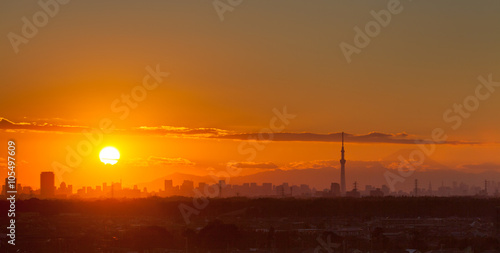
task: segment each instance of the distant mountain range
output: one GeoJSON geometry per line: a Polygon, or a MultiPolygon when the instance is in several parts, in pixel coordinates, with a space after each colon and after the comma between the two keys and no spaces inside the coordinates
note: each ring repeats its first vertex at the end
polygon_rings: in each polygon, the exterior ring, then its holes
{"type": "MultiPolygon", "coordinates": [[[[404,181],[395,184],[396,189],[401,189],[407,191],[413,189],[415,181],[418,178],[420,188],[428,188],[430,182],[435,191],[442,184],[449,186],[452,185],[454,181],[484,187],[484,180],[495,181],[500,181],[500,174],[498,171],[488,170],[475,171],[467,170],[458,170],[452,169],[428,159],[419,169],[410,176],[398,178],[404,181]]],[[[265,171],[250,175],[240,176],[236,175],[228,179],[224,178],[227,184],[237,184],[250,183],[254,182],[258,184],[267,183],[271,183],[278,185],[286,182],[292,185],[308,184],[312,188],[314,187],[319,190],[329,188],[332,182],[339,182],[340,173],[339,166],[328,166],[319,168],[287,169],[276,169],[265,171]]],[[[363,189],[365,185],[371,185],[378,187],[384,184],[388,184],[385,177],[385,173],[393,173],[398,176],[397,163],[370,161],[348,161],[346,165],[346,178],[348,190],[352,189],[355,180],[358,184],[358,188],[363,189]]],[[[185,180],[194,180],[195,186],[200,182],[204,182],[212,184],[218,181],[210,176],[201,176],[179,173],[174,173],[149,182],[139,184],[140,187],[148,187],[148,189],[156,191],[164,188],[164,180],[168,179],[173,181],[173,185],[180,185],[185,180]]]]}

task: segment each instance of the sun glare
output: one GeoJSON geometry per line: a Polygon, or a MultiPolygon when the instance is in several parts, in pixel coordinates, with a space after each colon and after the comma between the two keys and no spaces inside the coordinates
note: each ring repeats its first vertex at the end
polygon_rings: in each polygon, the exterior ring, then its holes
{"type": "Polygon", "coordinates": [[[99,155],[100,160],[105,164],[109,164],[113,165],[117,163],[120,157],[120,153],[119,152],[116,148],[112,147],[106,147],[102,149],[99,155]]]}

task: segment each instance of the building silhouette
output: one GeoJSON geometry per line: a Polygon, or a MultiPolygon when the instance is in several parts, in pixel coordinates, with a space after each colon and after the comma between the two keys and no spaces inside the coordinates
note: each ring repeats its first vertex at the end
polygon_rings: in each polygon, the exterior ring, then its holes
{"type": "Polygon", "coordinates": [[[164,180],[164,189],[165,191],[170,190],[173,188],[173,181],[171,180],[164,180]]]}
{"type": "Polygon", "coordinates": [[[384,192],[379,188],[374,189],[376,190],[370,190],[370,196],[373,197],[382,197],[384,196],[384,192]]]}
{"type": "Polygon", "coordinates": [[[182,194],[189,196],[193,195],[194,186],[194,182],[190,180],[184,180],[181,186],[180,185],[180,190],[182,194]]]}
{"type": "Polygon", "coordinates": [[[55,196],[55,188],[54,173],[52,172],[41,172],[40,177],[40,194],[42,198],[50,198],[55,196]]]}
{"type": "Polygon", "coordinates": [[[219,180],[218,186],[219,188],[219,197],[222,197],[223,196],[223,192],[222,192],[224,187],[226,187],[226,185],[225,180],[219,180]]]}
{"type": "Polygon", "coordinates": [[[339,197],[340,195],[340,185],[337,183],[331,183],[331,184],[330,190],[331,196],[335,197],[339,197]]]}
{"type": "Polygon", "coordinates": [[[271,183],[263,183],[262,186],[262,190],[265,195],[270,194],[273,190],[273,184],[271,183]]]}
{"type": "Polygon", "coordinates": [[[341,164],[341,194],[344,195],[346,194],[346,190],[345,173],[345,164],[346,162],[344,154],[345,153],[344,146],[344,132],[342,132],[342,141],[341,158],[340,162],[341,164]]]}
{"type": "Polygon", "coordinates": [[[5,183],[2,187],[2,194],[0,195],[7,195],[7,192],[6,194],[8,187],[8,178],[5,178],[5,183]]]}
{"type": "Polygon", "coordinates": [[[354,182],[354,187],[352,191],[346,192],[346,197],[359,198],[361,195],[359,191],[357,189],[357,182],[354,182]]]}

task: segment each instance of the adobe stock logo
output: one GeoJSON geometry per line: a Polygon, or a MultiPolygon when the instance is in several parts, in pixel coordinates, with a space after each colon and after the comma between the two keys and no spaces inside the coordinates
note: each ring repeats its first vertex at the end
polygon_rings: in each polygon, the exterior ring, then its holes
{"type": "Polygon", "coordinates": [[[353,45],[349,44],[344,41],[340,43],[340,49],[349,64],[352,60],[351,58],[354,53],[360,54],[362,49],[366,48],[370,43],[372,38],[377,37],[381,32],[381,30],[389,25],[392,19],[393,15],[399,14],[403,11],[403,7],[399,0],[390,0],[387,5],[387,9],[378,11],[371,10],[370,13],[374,19],[366,23],[363,30],[357,26],[354,27],[355,34],[353,40],[353,45]]]}
{"type": "Polygon", "coordinates": [[[225,2],[221,0],[214,0],[212,3],[218,15],[221,22],[224,21],[224,13],[228,11],[231,12],[244,1],[242,0],[225,0],[225,2]]]}
{"type": "Polygon", "coordinates": [[[53,18],[59,13],[61,5],[66,5],[71,0],[39,0],[38,4],[42,10],[38,11],[32,15],[31,19],[25,16],[21,18],[22,24],[21,31],[20,35],[13,32],[8,32],[7,36],[14,51],[17,55],[19,52],[19,48],[21,44],[27,44],[29,40],[35,37],[38,33],[39,28],[45,27],[49,23],[49,18],[53,18]]]}

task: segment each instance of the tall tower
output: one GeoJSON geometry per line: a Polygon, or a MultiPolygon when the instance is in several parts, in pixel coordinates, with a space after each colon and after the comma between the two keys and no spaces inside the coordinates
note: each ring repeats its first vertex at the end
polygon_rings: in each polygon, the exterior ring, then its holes
{"type": "Polygon", "coordinates": [[[340,162],[341,164],[341,194],[344,195],[345,195],[346,191],[345,174],[345,164],[346,162],[344,154],[345,153],[344,146],[344,132],[342,132],[342,141],[341,158],[340,162]]]}

